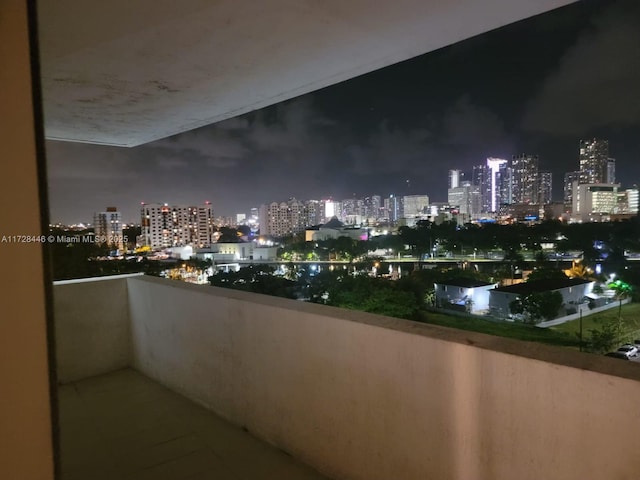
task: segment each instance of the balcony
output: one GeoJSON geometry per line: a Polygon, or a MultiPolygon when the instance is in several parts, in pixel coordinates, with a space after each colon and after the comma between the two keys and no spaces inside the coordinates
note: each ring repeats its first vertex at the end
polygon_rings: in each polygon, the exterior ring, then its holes
{"type": "Polygon", "coordinates": [[[637,365],[599,356],[306,303],[143,276],[124,276],[58,283],[54,286],[63,478],[146,478],[315,479],[324,478],[380,480],[397,479],[534,479],[636,478],[639,465],[634,439],[640,428],[640,370],[637,365]]]}

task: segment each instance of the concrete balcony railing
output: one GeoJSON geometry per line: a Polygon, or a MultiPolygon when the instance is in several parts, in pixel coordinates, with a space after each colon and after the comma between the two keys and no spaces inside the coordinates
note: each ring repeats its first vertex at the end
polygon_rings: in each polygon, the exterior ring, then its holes
{"type": "Polygon", "coordinates": [[[128,366],[211,410],[335,479],[387,480],[392,479],[538,479],[635,478],[640,468],[635,438],[640,428],[640,367],[632,363],[567,350],[289,300],[141,276],[132,276],[57,283],[54,288],[58,377],[63,384],[128,366]]]}

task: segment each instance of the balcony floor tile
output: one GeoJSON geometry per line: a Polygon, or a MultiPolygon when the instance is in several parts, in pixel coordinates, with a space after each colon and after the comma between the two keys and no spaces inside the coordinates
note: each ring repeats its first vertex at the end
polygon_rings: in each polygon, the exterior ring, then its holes
{"type": "Polygon", "coordinates": [[[61,470],[63,480],[89,479],[96,480],[207,480],[329,480],[312,469],[187,399],[176,394],[132,369],[127,369],[61,386],[59,392],[61,470]]]}

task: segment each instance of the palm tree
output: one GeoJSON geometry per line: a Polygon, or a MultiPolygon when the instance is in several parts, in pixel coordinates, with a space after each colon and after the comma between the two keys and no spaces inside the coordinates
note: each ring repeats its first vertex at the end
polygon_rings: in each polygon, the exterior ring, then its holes
{"type": "Polygon", "coordinates": [[[628,296],[631,292],[632,288],[629,284],[625,282],[620,280],[615,281],[608,284],[608,288],[609,288],[615,292],[616,296],[619,301],[618,321],[620,321],[621,316],[621,312],[622,300],[628,296]]]}

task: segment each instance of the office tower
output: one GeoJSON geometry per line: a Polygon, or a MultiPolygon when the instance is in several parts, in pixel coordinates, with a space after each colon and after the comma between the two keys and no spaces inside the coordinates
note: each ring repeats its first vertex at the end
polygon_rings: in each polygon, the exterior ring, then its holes
{"type": "Polygon", "coordinates": [[[480,188],[467,181],[461,181],[458,187],[450,188],[448,190],[448,202],[449,206],[458,208],[460,214],[467,215],[472,219],[478,218],[482,210],[482,202],[480,188]]]}
{"type": "Polygon", "coordinates": [[[342,201],[342,211],[341,216],[346,219],[348,217],[356,215],[356,203],[357,205],[356,199],[346,199],[342,201]]]}
{"type": "Polygon", "coordinates": [[[580,176],[580,171],[574,171],[572,172],[566,172],[564,179],[564,193],[563,198],[565,210],[571,210],[573,205],[573,193],[575,185],[579,184],[580,176]]]}
{"type": "Polygon", "coordinates": [[[471,184],[476,187],[479,193],[482,213],[489,213],[498,211],[500,204],[512,203],[511,169],[507,160],[493,157],[489,157],[484,165],[482,164],[473,167],[472,180],[471,184]]]}
{"type": "Polygon", "coordinates": [[[374,223],[378,221],[381,216],[382,201],[380,195],[372,195],[363,199],[363,219],[368,223],[374,223]]]}
{"type": "Polygon", "coordinates": [[[604,184],[608,182],[609,147],[608,140],[593,139],[591,140],[581,140],[579,152],[580,177],[579,184],[604,184]]]}
{"type": "Polygon", "coordinates": [[[499,198],[497,202],[496,209],[501,205],[510,204],[514,203],[513,196],[512,168],[509,163],[505,164],[501,164],[498,173],[499,184],[498,184],[499,198]]]}
{"type": "Polygon", "coordinates": [[[615,159],[611,158],[609,158],[607,162],[607,168],[606,183],[613,184],[615,183],[616,179],[616,166],[615,159]]]}
{"type": "Polygon", "coordinates": [[[487,164],[489,176],[489,196],[490,194],[489,206],[491,212],[496,212],[500,204],[504,203],[501,198],[502,188],[502,180],[503,176],[502,174],[508,166],[508,161],[504,159],[489,157],[487,160],[487,164]]]}
{"type": "Polygon", "coordinates": [[[618,202],[618,191],[619,185],[615,184],[576,184],[576,189],[573,196],[573,215],[577,218],[583,220],[587,220],[589,215],[594,214],[609,214],[617,212],[618,202]]]}
{"type": "Polygon", "coordinates": [[[185,246],[202,247],[212,244],[213,226],[213,215],[210,203],[206,202],[204,206],[185,206],[162,204],[141,204],[141,231],[144,244],[153,248],[162,248],[178,246],[185,246]]]}
{"type": "Polygon", "coordinates": [[[463,176],[462,170],[454,169],[453,170],[449,170],[448,187],[450,189],[459,187],[463,176]]]}
{"type": "Polygon", "coordinates": [[[371,198],[371,203],[372,215],[371,215],[375,221],[379,220],[381,216],[382,204],[382,199],[380,195],[373,195],[371,198]]]}
{"type": "Polygon", "coordinates": [[[513,156],[511,165],[512,171],[512,187],[513,203],[520,204],[533,204],[538,203],[538,197],[539,189],[538,184],[539,180],[538,171],[538,164],[539,160],[537,155],[521,154],[522,155],[513,156]]]}
{"type": "Polygon", "coordinates": [[[639,210],[639,206],[640,197],[638,188],[634,186],[633,188],[628,189],[625,191],[626,195],[626,209],[624,213],[633,214],[638,214],[639,210]]]}
{"type": "Polygon", "coordinates": [[[392,194],[384,200],[384,207],[386,211],[389,222],[394,223],[404,216],[404,212],[403,203],[404,197],[399,197],[392,194]]]}
{"type": "Polygon", "coordinates": [[[544,204],[550,204],[552,201],[552,173],[548,171],[539,171],[539,179],[538,183],[539,187],[538,199],[537,203],[544,204]]]}
{"type": "Polygon", "coordinates": [[[105,212],[94,213],[93,225],[94,225],[95,240],[97,244],[106,244],[110,246],[114,246],[120,250],[124,247],[122,226],[121,213],[117,211],[117,207],[107,207],[105,212]]]}
{"type": "Polygon", "coordinates": [[[476,187],[480,193],[481,203],[481,212],[486,213],[491,211],[491,182],[490,184],[491,173],[487,165],[481,164],[473,167],[472,174],[472,185],[476,187]]]}
{"type": "Polygon", "coordinates": [[[403,218],[416,218],[421,216],[425,214],[429,206],[429,199],[428,195],[409,195],[403,197],[403,218]]]}
{"type": "Polygon", "coordinates": [[[364,200],[355,198],[351,198],[343,200],[342,205],[341,214],[337,217],[344,223],[352,225],[361,224],[365,218],[364,213],[364,200]]]}

